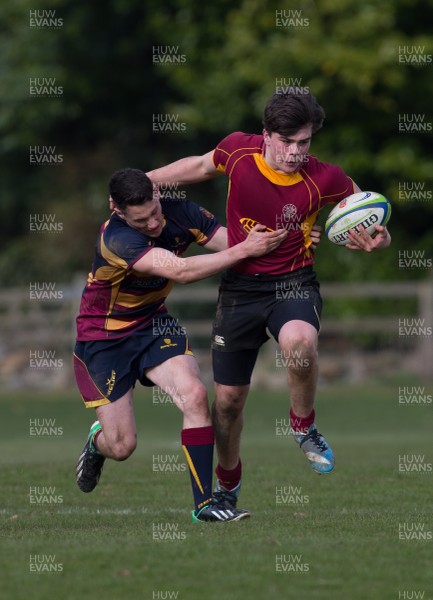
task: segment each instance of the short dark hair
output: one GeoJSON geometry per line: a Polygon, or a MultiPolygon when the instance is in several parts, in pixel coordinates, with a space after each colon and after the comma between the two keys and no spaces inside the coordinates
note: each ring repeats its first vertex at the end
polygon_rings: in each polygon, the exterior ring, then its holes
{"type": "Polygon", "coordinates": [[[305,94],[292,93],[275,93],[267,103],[264,110],[263,123],[265,129],[270,135],[274,132],[286,137],[294,134],[302,128],[311,124],[313,133],[315,133],[322,127],[325,116],[325,112],[311,93],[308,90],[305,94]]]}
{"type": "Polygon", "coordinates": [[[147,175],[142,170],[130,168],[125,168],[114,173],[111,177],[109,183],[109,189],[110,195],[119,210],[124,211],[128,205],[141,205],[153,198],[153,184],[147,175]]]}

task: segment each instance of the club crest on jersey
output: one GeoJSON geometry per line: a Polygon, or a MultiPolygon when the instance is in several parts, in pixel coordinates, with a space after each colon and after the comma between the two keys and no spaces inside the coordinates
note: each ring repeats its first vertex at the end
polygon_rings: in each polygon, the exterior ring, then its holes
{"type": "MultiPolygon", "coordinates": [[[[254,220],[255,219],[247,218],[242,218],[241,217],[240,222],[244,230],[248,233],[253,229],[255,225],[259,224],[259,222],[254,220]]],[[[273,229],[266,227],[266,231],[274,231],[273,229]]]]}
{"type": "Polygon", "coordinates": [[[295,218],[297,214],[297,207],[293,204],[286,204],[282,210],[282,214],[285,222],[295,219],[295,218]]]}
{"type": "Polygon", "coordinates": [[[199,209],[206,217],[210,219],[214,219],[214,215],[211,212],[204,208],[200,206],[199,209]]]}

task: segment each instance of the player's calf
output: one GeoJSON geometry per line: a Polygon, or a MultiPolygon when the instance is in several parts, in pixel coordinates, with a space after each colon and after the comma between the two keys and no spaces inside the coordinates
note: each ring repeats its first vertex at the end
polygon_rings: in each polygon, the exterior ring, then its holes
{"type": "Polygon", "coordinates": [[[104,436],[102,439],[98,439],[98,448],[103,455],[117,461],[123,461],[130,457],[136,448],[137,443],[136,434],[131,434],[111,439],[104,432],[104,436]]]}

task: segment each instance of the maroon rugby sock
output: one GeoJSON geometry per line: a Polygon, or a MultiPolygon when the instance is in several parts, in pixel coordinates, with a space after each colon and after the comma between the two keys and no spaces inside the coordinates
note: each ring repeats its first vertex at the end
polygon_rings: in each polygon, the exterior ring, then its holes
{"type": "Polygon", "coordinates": [[[225,489],[229,491],[235,488],[239,483],[241,479],[242,473],[242,464],[240,458],[238,464],[234,469],[229,470],[223,469],[219,463],[217,466],[215,472],[220,483],[225,489]]]}
{"type": "Polygon", "coordinates": [[[310,426],[314,423],[315,417],[315,413],[314,408],[308,417],[303,418],[296,415],[291,408],[290,410],[290,420],[292,431],[300,433],[307,432],[310,426]]]}

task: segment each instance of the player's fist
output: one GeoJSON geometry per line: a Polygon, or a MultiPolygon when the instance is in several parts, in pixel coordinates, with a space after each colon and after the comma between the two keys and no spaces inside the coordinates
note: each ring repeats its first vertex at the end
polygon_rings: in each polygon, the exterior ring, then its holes
{"type": "Polygon", "coordinates": [[[254,256],[256,257],[264,255],[272,251],[280,245],[283,240],[287,237],[287,230],[281,229],[274,231],[269,231],[264,225],[256,224],[249,233],[244,243],[249,256],[254,256]]]}

